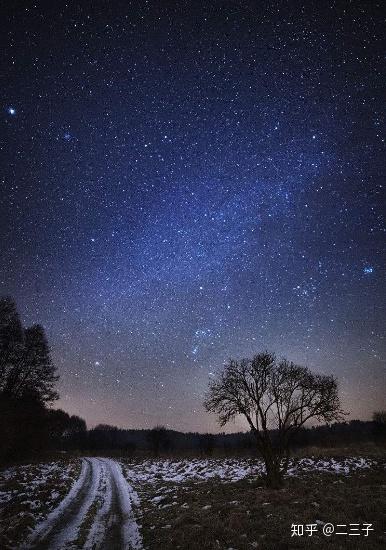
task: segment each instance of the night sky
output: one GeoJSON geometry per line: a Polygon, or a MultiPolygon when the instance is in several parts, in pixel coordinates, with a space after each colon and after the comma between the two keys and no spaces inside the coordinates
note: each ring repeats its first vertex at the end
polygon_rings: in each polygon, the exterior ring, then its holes
{"type": "MultiPolygon", "coordinates": [[[[160,423],[179,430],[219,431],[215,418],[204,411],[201,401],[211,375],[230,357],[246,357],[266,348],[321,373],[337,375],[344,405],[351,418],[370,419],[372,412],[385,406],[386,383],[384,326],[385,302],[385,228],[383,206],[385,42],[382,2],[312,2],[186,1],[8,3],[1,13],[1,100],[0,293],[15,297],[24,324],[43,323],[61,379],[59,407],[85,418],[90,427],[100,422],[126,427],[150,427],[160,423]]],[[[229,426],[229,430],[243,428],[242,423],[229,426]]]]}

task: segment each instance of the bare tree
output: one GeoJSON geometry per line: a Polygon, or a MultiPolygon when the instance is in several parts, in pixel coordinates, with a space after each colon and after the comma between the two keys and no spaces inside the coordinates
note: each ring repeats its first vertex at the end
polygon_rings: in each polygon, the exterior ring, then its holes
{"type": "Polygon", "coordinates": [[[310,419],[328,422],[339,420],[344,413],[341,409],[338,394],[336,379],[332,376],[315,375],[308,368],[299,366],[285,360],[277,361],[274,354],[265,352],[255,355],[252,360],[246,359],[239,361],[231,360],[217,376],[211,380],[204,404],[207,410],[218,414],[219,424],[223,426],[238,415],[244,415],[255,438],[257,447],[265,462],[267,487],[276,488],[283,486],[283,478],[288,468],[290,443],[295,433],[310,419]]]}

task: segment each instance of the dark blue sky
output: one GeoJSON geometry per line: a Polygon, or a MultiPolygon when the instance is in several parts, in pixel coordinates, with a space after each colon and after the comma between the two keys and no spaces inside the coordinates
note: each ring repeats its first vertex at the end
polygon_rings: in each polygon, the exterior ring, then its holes
{"type": "Polygon", "coordinates": [[[383,169],[384,149],[384,11],[380,2],[138,2],[25,3],[3,10],[1,89],[1,240],[0,293],[14,295],[25,324],[40,322],[45,325],[61,377],[59,406],[85,417],[90,425],[100,422],[140,428],[162,423],[178,429],[217,430],[215,420],[203,410],[202,401],[209,377],[227,358],[247,356],[266,348],[324,373],[334,373],[339,379],[344,405],[352,417],[366,418],[383,405],[386,386],[384,325],[385,241],[383,169]]]}

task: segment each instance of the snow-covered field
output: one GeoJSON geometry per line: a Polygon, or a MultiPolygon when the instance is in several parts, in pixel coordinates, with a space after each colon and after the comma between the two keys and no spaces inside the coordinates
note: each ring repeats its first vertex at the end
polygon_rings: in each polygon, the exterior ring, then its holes
{"type": "MultiPolygon", "coordinates": [[[[264,474],[264,467],[263,462],[255,459],[191,459],[187,460],[146,460],[142,462],[126,462],[124,468],[127,479],[135,485],[143,483],[167,482],[178,483],[191,480],[203,481],[216,478],[224,482],[235,482],[242,479],[264,474]]],[[[367,469],[378,464],[375,460],[359,457],[351,457],[338,460],[333,458],[321,459],[310,457],[291,462],[288,471],[288,475],[295,476],[306,472],[311,473],[321,472],[347,475],[358,470],[367,469]]]]}
{"type": "MultiPolygon", "coordinates": [[[[263,462],[255,459],[205,459],[118,461],[102,458],[84,458],[14,467],[0,471],[0,548],[31,548],[40,543],[52,549],[73,548],[97,549],[116,545],[118,539],[121,549],[142,548],[142,539],[138,518],[143,518],[150,509],[162,509],[178,505],[177,486],[182,492],[189,491],[190,482],[202,484],[206,481],[217,481],[221,483],[232,483],[242,480],[253,480],[264,472],[263,462]]],[[[382,464],[374,459],[360,457],[334,458],[323,459],[310,457],[291,462],[287,475],[294,477],[319,473],[346,476],[358,472],[368,472],[382,464]]],[[[183,501],[181,508],[188,507],[183,501]]],[[[212,508],[209,501],[207,509],[212,508]]]]}
{"type": "Polygon", "coordinates": [[[15,467],[0,471],[0,548],[17,537],[20,541],[28,534],[35,525],[44,520],[47,515],[58,506],[75,482],[79,475],[81,465],[80,460],[73,460],[69,462],[59,461],[47,463],[33,464],[15,467]]]}
{"type": "MultiPolygon", "coordinates": [[[[374,536],[367,546],[378,550],[386,540],[383,515],[385,489],[385,460],[380,458],[348,457],[334,458],[309,457],[291,461],[285,488],[279,492],[267,489],[260,475],[264,470],[262,462],[251,459],[217,459],[122,461],[124,472],[129,482],[139,494],[141,505],[137,513],[145,548],[149,550],[202,549],[218,550],[262,548],[269,550],[277,548],[298,548],[308,546],[309,539],[295,543],[291,537],[290,527],[292,523],[324,525],[329,522],[340,524],[373,522],[374,536]]],[[[313,547],[323,549],[326,541],[321,535],[311,541],[313,547]]],[[[340,548],[353,548],[351,536],[346,545],[335,539],[340,548]]]]}
{"type": "MultiPolygon", "coordinates": [[[[123,471],[128,481],[139,493],[141,500],[141,510],[137,513],[145,515],[156,509],[161,512],[170,507],[178,508],[181,494],[192,492],[192,484],[203,484],[209,481],[223,483],[233,483],[241,480],[252,481],[266,472],[262,461],[254,459],[226,459],[197,459],[175,460],[147,460],[140,462],[129,461],[122,463],[123,471]]],[[[311,474],[328,474],[335,475],[340,479],[356,472],[369,471],[378,465],[377,460],[360,457],[349,457],[340,459],[330,458],[323,459],[310,457],[290,462],[287,477],[298,477],[311,474]]],[[[190,509],[187,502],[183,502],[180,508],[190,509]]],[[[207,504],[203,509],[211,510],[210,498],[207,504]]],[[[161,528],[167,529],[167,524],[161,528]]]]}

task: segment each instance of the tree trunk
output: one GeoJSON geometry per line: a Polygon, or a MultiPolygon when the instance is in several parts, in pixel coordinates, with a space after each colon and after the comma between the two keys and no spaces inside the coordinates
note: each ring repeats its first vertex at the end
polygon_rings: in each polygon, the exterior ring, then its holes
{"type": "Polygon", "coordinates": [[[267,488],[274,489],[281,489],[284,485],[284,471],[281,469],[282,453],[273,447],[268,434],[265,437],[262,441],[258,439],[258,451],[262,454],[264,461],[266,472],[265,480],[267,488]]]}
{"type": "Polygon", "coordinates": [[[276,461],[270,457],[265,458],[266,476],[266,484],[268,488],[273,489],[281,489],[284,484],[283,474],[280,467],[280,461],[276,461]]]}

